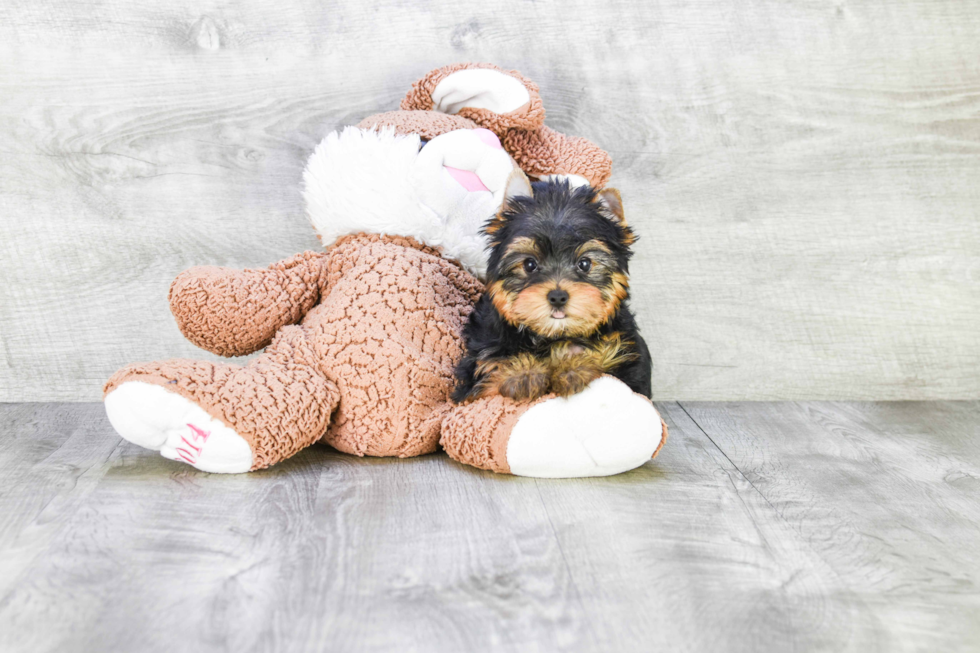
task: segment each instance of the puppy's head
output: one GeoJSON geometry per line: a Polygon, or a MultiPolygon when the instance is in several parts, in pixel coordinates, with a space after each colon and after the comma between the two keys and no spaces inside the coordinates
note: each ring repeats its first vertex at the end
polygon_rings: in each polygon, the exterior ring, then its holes
{"type": "Polygon", "coordinates": [[[594,332],[614,315],[628,295],[628,263],[635,236],[625,222],[619,193],[614,189],[596,190],[587,186],[573,188],[565,181],[536,182],[533,187],[518,169],[509,179],[503,208],[483,229],[492,246],[488,265],[487,290],[497,311],[508,322],[547,338],[585,336],[594,332]]]}

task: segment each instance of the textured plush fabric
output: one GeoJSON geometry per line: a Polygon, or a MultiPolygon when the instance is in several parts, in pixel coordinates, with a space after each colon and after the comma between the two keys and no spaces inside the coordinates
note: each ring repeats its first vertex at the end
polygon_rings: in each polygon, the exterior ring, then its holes
{"type": "MultiPolygon", "coordinates": [[[[500,71],[523,83],[530,99],[525,105],[501,115],[483,108],[461,106],[456,116],[433,111],[432,90],[452,72],[475,68],[501,70],[489,64],[459,64],[434,71],[415,84],[399,110],[365,119],[360,127],[329,135],[319,146],[305,172],[307,208],[329,251],[322,253],[306,252],[259,271],[197,266],[183,273],[172,284],[169,302],[180,329],[194,344],[220,355],[243,355],[267,348],[246,366],[179,359],[125,366],[106,383],[105,393],[130,380],[155,384],[192,401],[241,436],[253,451],[253,470],[270,466],[318,440],[355,455],[408,457],[434,451],[441,442],[455,460],[508,474],[507,445],[512,428],[531,405],[496,396],[458,407],[449,402],[454,366],[463,353],[462,328],[483,287],[463,266],[478,274],[485,249],[477,231],[483,220],[464,220],[470,213],[490,216],[499,205],[490,175],[478,177],[491,193],[468,193],[465,188],[434,183],[443,179],[421,164],[434,157],[439,174],[449,166],[479,174],[482,158],[466,169],[439,148],[439,137],[463,129],[488,128],[501,139],[504,150],[477,135],[475,144],[464,144],[468,157],[481,147],[497,150],[510,171],[514,161],[531,175],[580,175],[599,187],[608,180],[610,157],[586,139],[568,138],[543,126],[544,112],[536,85],[513,71],[500,71]],[[455,190],[463,196],[447,207],[435,202],[455,190]],[[492,195],[493,210],[469,201],[492,195]],[[472,245],[464,236],[471,233],[478,242],[472,245]],[[419,152],[420,138],[431,141],[419,152]]],[[[504,93],[498,106],[514,106],[524,96],[504,93]]],[[[471,76],[462,101],[481,94],[471,76]]]]}
{"type": "Polygon", "coordinates": [[[430,140],[442,134],[459,129],[475,129],[479,127],[475,122],[461,116],[421,110],[412,110],[408,111],[395,111],[387,112],[368,117],[360,122],[357,127],[363,129],[379,129],[385,127],[393,127],[396,133],[401,135],[418,134],[422,139],[430,140]]]}
{"type": "Polygon", "coordinates": [[[179,359],[130,365],[113,374],[103,390],[106,396],[117,386],[127,381],[139,381],[159,385],[194,402],[210,415],[233,429],[248,442],[253,454],[253,469],[264,468],[291,456],[322,437],[339,398],[339,388],[324,375],[318,354],[305,328],[297,325],[282,328],[271,345],[258,357],[245,366],[179,359]]]}
{"type": "Polygon", "coordinates": [[[482,291],[482,285],[464,270],[408,238],[361,235],[347,238],[332,250],[328,276],[329,293],[303,323],[312,332],[330,376],[341,390],[341,401],[324,441],[343,451],[360,455],[409,457],[437,449],[441,416],[449,409],[448,398],[453,379],[453,368],[462,353],[461,331],[476,299],[482,291]]]}
{"type": "Polygon", "coordinates": [[[527,174],[536,177],[555,174],[567,175],[572,174],[583,177],[593,186],[599,188],[606,186],[612,172],[612,159],[606,152],[587,139],[580,137],[570,137],[543,126],[535,131],[510,130],[502,136],[503,145],[527,174]]]}
{"type": "Polygon", "coordinates": [[[668,431],[668,427],[665,421],[661,420],[662,438],[660,443],[654,452],[651,458],[656,458],[666,442],[669,434],[668,431]]]}
{"type": "Polygon", "coordinates": [[[413,110],[432,111],[434,107],[432,95],[438,83],[456,71],[471,69],[484,69],[495,70],[517,79],[527,88],[530,98],[528,103],[511,112],[500,114],[482,108],[464,107],[455,114],[472,120],[481,126],[494,131],[500,138],[508,129],[536,129],[544,123],[545,113],[537,85],[514,70],[506,71],[492,64],[480,63],[460,63],[433,70],[414,83],[411,89],[401,103],[400,108],[404,110],[413,110]]]}
{"type": "MultiPolygon", "coordinates": [[[[498,473],[512,473],[508,456],[508,446],[516,423],[532,408],[555,398],[555,394],[549,394],[530,402],[520,402],[498,395],[494,395],[454,407],[443,422],[441,444],[449,456],[462,463],[498,473]]],[[[651,458],[656,458],[668,436],[667,424],[660,419],[661,437],[659,444],[653,452],[651,458]]],[[[646,397],[636,394],[645,402],[650,403],[646,397]]],[[[568,424],[560,428],[569,428],[568,424]]],[[[574,436],[569,432],[569,439],[574,436]]],[[[657,412],[651,411],[655,417],[657,412]]]]}
{"type": "MultiPolygon", "coordinates": [[[[265,352],[245,366],[181,360],[131,365],[117,372],[106,385],[105,394],[124,381],[136,380],[159,385],[190,399],[245,438],[253,449],[255,468],[269,466],[320,439],[345,452],[361,455],[409,457],[436,450],[442,420],[451,407],[449,398],[454,366],[462,353],[461,329],[483,287],[475,278],[431,248],[404,237],[359,235],[342,238],[326,255],[292,259],[270,269],[281,273],[306,269],[305,282],[282,286],[297,292],[283,295],[280,304],[300,306],[313,294],[320,298],[297,326],[283,326],[265,352]]],[[[213,319],[226,326],[248,315],[236,309],[234,298],[244,289],[242,282],[210,285],[208,295],[213,319]],[[231,316],[219,315],[221,306],[229,307],[231,316]]],[[[243,271],[239,279],[256,281],[258,292],[269,291],[269,271],[243,271]]],[[[298,310],[284,310],[281,314],[293,317],[298,310]]]]}
{"type": "MultiPolygon", "coordinates": [[[[491,64],[474,63],[469,64],[456,64],[431,71],[416,82],[401,104],[402,109],[442,116],[447,115],[433,111],[434,105],[432,93],[440,81],[455,72],[475,68],[496,70],[520,80],[528,90],[531,99],[528,105],[506,114],[498,114],[483,108],[464,107],[455,115],[464,117],[481,127],[491,130],[500,138],[505,149],[526,173],[535,177],[554,175],[578,175],[586,179],[592,186],[603,187],[609,181],[612,169],[611,156],[586,138],[566,136],[543,125],[545,115],[537,85],[516,71],[505,71],[491,64]]],[[[395,124],[401,119],[390,113],[387,118],[388,124],[395,124]]],[[[411,116],[411,123],[422,121],[422,116],[411,116]]]]}
{"type": "Polygon", "coordinates": [[[447,454],[457,461],[486,470],[501,473],[510,473],[507,457],[507,444],[514,424],[531,407],[554,396],[548,395],[531,402],[518,402],[506,397],[495,395],[456,407],[443,422],[441,443],[447,454]]]}
{"type": "Polygon", "coordinates": [[[319,252],[306,252],[275,264],[266,269],[238,270],[209,266],[193,267],[178,275],[170,287],[169,298],[171,310],[182,333],[197,346],[222,356],[236,356],[250,354],[268,345],[281,327],[298,322],[319,299],[324,286],[326,254],[319,252]]]}

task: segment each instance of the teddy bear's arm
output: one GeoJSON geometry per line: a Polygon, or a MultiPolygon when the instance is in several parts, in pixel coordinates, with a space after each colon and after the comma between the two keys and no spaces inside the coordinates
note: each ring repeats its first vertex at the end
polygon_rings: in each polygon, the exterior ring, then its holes
{"type": "Polygon", "coordinates": [[[281,327],[298,322],[317,302],[326,286],[326,253],[305,252],[262,269],[237,270],[210,266],[193,267],[178,275],[171,286],[169,296],[171,310],[182,333],[195,345],[222,356],[236,356],[250,354],[268,345],[281,327]]]}

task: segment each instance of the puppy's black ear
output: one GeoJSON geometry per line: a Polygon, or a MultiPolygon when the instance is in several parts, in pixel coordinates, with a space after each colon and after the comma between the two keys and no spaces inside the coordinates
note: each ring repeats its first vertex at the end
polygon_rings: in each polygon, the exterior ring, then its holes
{"type": "Polygon", "coordinates": [[[602,213],[608,218],[616,222],[625,227],[627,224],[625,220],[622,202],[620,194],[618,190],[614,188],[606,188],[597,192],[595,201],[600,205],[602,213]]]}

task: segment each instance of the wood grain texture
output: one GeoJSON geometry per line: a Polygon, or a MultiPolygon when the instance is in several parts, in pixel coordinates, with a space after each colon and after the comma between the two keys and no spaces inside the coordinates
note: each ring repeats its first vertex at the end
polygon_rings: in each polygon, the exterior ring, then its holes
{"type": "Polygon", "coordinates": [[[906,402],[869,404],[799,403],[683,404],[684,408],[778,516],[881,623],[890,624],[882,651],[921,650],[968,651],[980,646],[980,500],[980,404],[973,402],[931,404],[906,402]]]}
{"type": "Polygon", "coordinates": [[[182,339],[166,309],[166,289],[177,272],[196,263],[258,267],[318,245],[303,215],[299,184],[303,164],[319,139],[333,129],[394,106],[412,81],[430,68],[460,60],[487,60],[519,69],[540,83],[550,126],[593,139],[611,152],[629,218],[641,236],[633,271],[634,304],[655,360],[653,391],[662,399],[966,399],[980,396],[980,65],[980,13],[973,4],[950,0],[885,3],[680,0],[547,3],[389,2],[118,0],[81,4],[48,0],[6,0],[0,11],[0,400],[94,400],[110,372],[132,360],[205,356],[182,339]]]}
{"type": "Polygon", "coordinates": [[[0,642],[4,653],[63,651],[551,651],[808,652],[970,651],[980,639],[980,459],[975,444],[980,403],[660,404],[672,436],[659,458],[628,474],[603,479],[539,480],[500,476],[459,465],[440,454],[413,459],[360,459],[317,446],[267,471],[237,476],[205,475],[122,441],[112,432],[100,404],[0,404],[0,642]]]}

